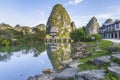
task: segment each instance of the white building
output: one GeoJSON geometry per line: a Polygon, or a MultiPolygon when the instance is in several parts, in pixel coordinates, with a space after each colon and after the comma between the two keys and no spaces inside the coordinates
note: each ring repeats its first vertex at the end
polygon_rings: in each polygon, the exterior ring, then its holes
{"type": "Polygon", "coordinates": [[[115,39],[119,39],[120,37],[120,20],[115,20],[117,21],[106,23],[105,22],[99,30],[99,33],[101,37],[106,39],[110,39],[114,38],[115,39]]]}

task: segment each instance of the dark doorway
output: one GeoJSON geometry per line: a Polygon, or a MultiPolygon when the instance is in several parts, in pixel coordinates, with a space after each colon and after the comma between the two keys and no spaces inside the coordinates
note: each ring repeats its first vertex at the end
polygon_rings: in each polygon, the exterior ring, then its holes
{"type": "Polygon", "coordinates": [[[120,37],[120,31],[119,33],[119,39],[120,37]]]}
{"type": "Polygon", "coordinates": [[[111,33],[111,37],[113,38],[113,33],[111,33]]]}
{"type": "Polygon", "coordinates": [[[115,38],[117,38],[117,33],[115,33],[115,38]]]}
{"type": "Polygon", "coordinates": [[[106,33],[104,31],[104,39],[106,37],[106,33]]]}

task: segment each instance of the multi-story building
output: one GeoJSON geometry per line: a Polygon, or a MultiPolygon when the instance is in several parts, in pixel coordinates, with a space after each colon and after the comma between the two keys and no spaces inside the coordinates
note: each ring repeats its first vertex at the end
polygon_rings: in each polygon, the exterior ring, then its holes
{"type": "Polygon", "coordinates": [[[99,33],[102,38],[109,39],[119,39],[120,37],[120,20],[117,20],[113,22],[112,21],[110,22],[104,23],[100,29],[99,27],[99,33]]]}

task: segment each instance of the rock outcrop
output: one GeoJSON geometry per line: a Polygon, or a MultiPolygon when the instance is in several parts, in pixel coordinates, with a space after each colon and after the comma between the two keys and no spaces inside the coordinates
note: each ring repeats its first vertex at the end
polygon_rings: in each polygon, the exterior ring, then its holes
{"type": "Polygon", "coordinates": [[[20,26],[19,24],[15,26],[15,30],[21,32],[23,32],[23,34],[34,34],[35,32],[39,30],[40,31],[45,31],[46,30],[46,26],[44,24],[40,24],[34,27],[24,26],[20,26]]]}
{"type": "Polygon", "coordinates": [[[0,25],[0,30],[4,30],[13,29],[13,27],[8,24],[2,23],[0,25]]]}
{"type": "Polygon", "coordinates": [[[120,67],[119,66],[116,66],[112,67],[108,67],[108,71],[114,75],[115,76],[120,78],[120,67]]]}
{"type": "Polygon", "coordinates": [[[76,78],[78,78],[75,80],[103,80],[105,78],[105,74],[104,70],[89,70],[81,72],[80,72],[76,74],[76,78]]]}
{"type": "Polygon", "coordinates": [[[71,27],[73,32],[76,28],[76,26],[74,22],[71,22],[71,27]]]}
{"type": "MultiPolygon", "coordinates": [[[[64,38],[70,38],[70,33],[72,30],[71,24],[71,20],[69,15],[64,7],[60,4],[56,4],[53,8],[53,9],[49,18],[47,22],[47,26],[46,31],[47,29],[47,33],[49,36],[52,31],[58,32],[56,34],[57,37],[64,38]]],[[[74,25],[73,23],[72,27],[74,25]]]]}
{"type": "Polygon", "coordinates": [[[73,59],[77,59],[85,57],[86,53],[85,55],[86,51],[85,51],[87,47],[87,44],[82,42],[77,42],[72,44],[73,48],[73,50],[72,55],[71,55],[73,59]]]}
{"type": "Polygon", "coordinates": [[[46,28],[45,24],[40,24],[35,27],[36,28],[42,31],[42,30],[46,31],[46,28]]]}
{"type": "Polygon", "coordinates": [[[78,68],[67,68],[61,72],[58,76],[56,76],[54,80],[74,80],[74,77],[77,72],[78,72],[78,68]]]}
{"type": "Polygon", "coordinates": [[[98,23],[96,18],[94,17],[93,17],[86,26],[86,30],[88,34],[98,34],[99,28],[100,27],[99,23],[98,23]]]}
{"type": "Polygon", "coordinates": [[[31,28],[27,26],[21,26],[23,27],[16,25],[15,28],[16,32],[17,31],[23,32],[23,34],[33,34],[34,33],[32,29],[33,28],[31,28]]]}
{"type": "Polygon", "coordinates": [[[97,65],[101,65],[105,64],[110,63],[111,56],[110,58],[110,56],[104,56],[97,58],[93,59],[94,63],[97,65]]]}

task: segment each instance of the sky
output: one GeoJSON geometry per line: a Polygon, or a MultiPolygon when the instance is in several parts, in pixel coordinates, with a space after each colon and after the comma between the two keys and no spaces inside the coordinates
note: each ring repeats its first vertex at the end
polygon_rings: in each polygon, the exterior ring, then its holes
{"type": "Polygon", "coordinates": [[[91,18],[95,16],[97,19],[100,25],[105,22],[106,19],[111,18],[114,20],[116,19],[120,19],[120,0],[0,0],[0,23],[6,23],[11,25],[14,26],[17,24],[24,25],[24,26],[28,26],[32,27],[42,23],[46,24],[47,21],[50,15],[52,9],[55,4],[61,4],[65,7],[71,18],[71,21],[74,21],[77,27],[78,28],[84,26],[88,23],[91,18]]]}

